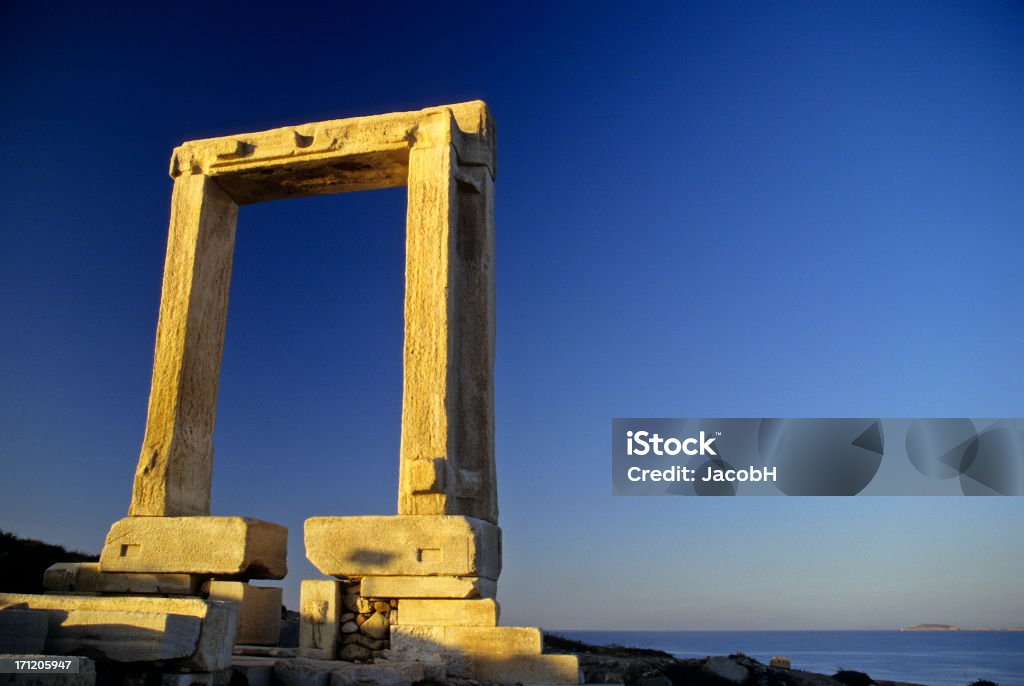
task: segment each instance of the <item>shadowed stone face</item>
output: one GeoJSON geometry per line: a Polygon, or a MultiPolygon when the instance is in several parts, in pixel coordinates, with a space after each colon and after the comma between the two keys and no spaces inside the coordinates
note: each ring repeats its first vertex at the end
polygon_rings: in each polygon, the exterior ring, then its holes
{"type": "Polygon", "coordinates": [[[171,598],[134,596],[36,595],[0,593],[0,610],[10,607],[25,607],[50,614],[50,631],[47,640],[55,654],[81,654],[82,650],[99,654],[112,661],[132,662],[175,658],[194,670],[212,672],[227,668],[231,661],[231,647],[235,639],[238,616],[235,604],[194,598],[171,598]]]}

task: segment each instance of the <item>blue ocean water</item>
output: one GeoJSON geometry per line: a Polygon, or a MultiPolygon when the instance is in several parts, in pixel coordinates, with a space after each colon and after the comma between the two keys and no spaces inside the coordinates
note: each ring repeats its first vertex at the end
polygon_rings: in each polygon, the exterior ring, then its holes
{"type": "Polygon", "coordinates": [[[832,675],[841,668],[865,672],[875,679],[903,681],[932,686],[966,686],[977,679],[987,679],[1003,686],[1024,686],[1024,632],[968,631],[912,632],[888,631],[770,631],[736,632],[626,631],[588,631],[566,630],[552,633],[593,644],[606,645],[612,644],[658,649],[682,658],[722,655],[742,652],[766,664],[773,655],[789,657],[793,668],[832,675]]]}

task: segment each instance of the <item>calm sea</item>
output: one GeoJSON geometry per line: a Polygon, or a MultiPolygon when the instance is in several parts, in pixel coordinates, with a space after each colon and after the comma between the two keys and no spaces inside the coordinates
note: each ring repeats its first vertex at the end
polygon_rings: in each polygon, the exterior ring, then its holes
{"type": "Polygon", "coordinates": [[[1002,686],[1024,686],[1024,632],[953,631],[949,632],[845,631],[680,632],[674,631],[584,631],[567,630],[551,632],[593,644],[613,644],[658,649],[682,658],[722,655],[742,652],[766,664],[772,656],[790,657],[793,668],[828,674],[842,668],[865,672],[875,679],[904,681],[933,686],[964,686],[978,679],[988,679],[1002,686]]]}

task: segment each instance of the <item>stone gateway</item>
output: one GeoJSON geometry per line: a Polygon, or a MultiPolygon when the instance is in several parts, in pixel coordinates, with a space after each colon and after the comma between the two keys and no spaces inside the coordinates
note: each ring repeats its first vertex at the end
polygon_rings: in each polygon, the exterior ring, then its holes
{"type": "Polygon", "coordinates": [[[494,455],[493,371],[495,326],[494,233],[495,126],[486,104],[476,101],[415,111],[321,122],[184,143],[173,151],[169,170],[174,184],[147,419],[127,517],[112,524],[98,564],[61,563],[46,572],[46,596],[0,594],[0,615],[32,629],[31,639],[51,655],[84,655],[169,684],[227,683],[232,670],[253,683],[410,683],[421,680],[472,679],[494,683],[581,683],[576,656],[543,654],[540,629],[497,626],[501,609],[495,600],[502,559],[494,455]],[[280,647],[280,589],[248,582],[285,577],[288,530],[279,525],[240,516],[210,516],[213,434],[238,208],[244,204],[406,185],[407,189],[403,394],[396,516],[312,517],[305,522],[306,556],[328,579],[302,581],[297,649],[280,647]]]}

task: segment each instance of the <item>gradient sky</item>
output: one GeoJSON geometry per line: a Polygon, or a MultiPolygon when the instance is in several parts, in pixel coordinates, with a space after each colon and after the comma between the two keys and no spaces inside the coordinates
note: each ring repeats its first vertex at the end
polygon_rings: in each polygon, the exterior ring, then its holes
{"type": "MultiPolygon", "coordinates": [[[[714,629],[888,628],[922,621],[995,626],[1024,625],[1024,498],[618,498],[611,496],[609,438],[611,417],[793,416],[1020,417],[1024,408],[1024,275],[1024,6],[1018,2],[600,3],[451,3],[286,5],[181,3],[99,9],[86,4],[6,2],[0,8],[0,475],[0,528],[96,553],[111,523],[126,514],[145,418],[171,193],[167,169],[171,149],[184,140],[476,99],[486,99],[498,124],[496,441],[505,560],[499,592],[504,623],[561,628],[714,629]]],[[[215,438],[213,514],[252,516],[284,524],[291,530],[286,602],[296,607],[298,579],[320,576],[304,558],[300,525],[309,516],[395,512],[401,384],[404,188],[241,208],[215,438]]]]}

